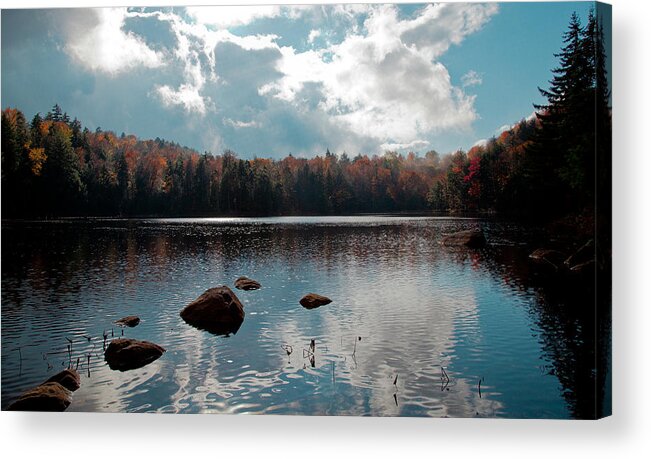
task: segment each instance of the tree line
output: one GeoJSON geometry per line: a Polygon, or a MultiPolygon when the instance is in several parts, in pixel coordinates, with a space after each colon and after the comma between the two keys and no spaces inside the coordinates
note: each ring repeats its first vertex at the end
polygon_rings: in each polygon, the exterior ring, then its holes
{"type": "Polygon", "coordinates": [[[6,217],[82,215],[105,216],[166,215],[233,215],[334,214],[401,211],[486,212],[551,215],[587,210],[595,199],[595,173],[601,173],[599,185],[610,178],[595,167],[595,160],[610,161],[610,114],[602,29],[594,13],[590,13],[585,28],[575,13],[572,17],[549,89],[540,91],[549,103],[536,107],[537,117],[523,121],[481,145],[442,156],[432,150],[423,155],[388,152],[378,156],[323,153],[308,159],[290,155],[280,160],[261,158],[241,159],[232,150],[216,155],[196,151],[162,139],[146,140],[99,129],[91,131],[56,105],[44,116],[37,113],[29,123],[20,109],[6,108],[2,113],[2,213],[6,217]]]}

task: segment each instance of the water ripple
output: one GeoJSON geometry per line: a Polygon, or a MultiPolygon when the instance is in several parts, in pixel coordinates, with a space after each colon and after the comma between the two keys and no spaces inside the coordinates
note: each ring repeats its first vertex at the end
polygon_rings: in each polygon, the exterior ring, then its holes
{"type": "Polygon", "coordinates": [[[580,328],[573,336],[540,311],[546,300],[540,289],[527,284],[526,250],[512,253],[516,236],[483,222],[461,219],[368,216],[323,218],[110,220],[64,225],[49,223],[3,224],[2,277],[2,403],[3,409],[20,393],[70,365],[79,369],[83,380],[70,411],[264,413],[401,416],[570,416],[565,389],[576,392],[564,379],[551,374],[556,362],[573,362],[582,357],[577,352],[564,355],[549,343],[566,343],[564,350],[585,338],[580,328]],[[262,290],[236,293],[246,308],[245,322],[235,335],[218,336],[187,326],[179,316],[180,309],[210,287],[230,284],[242,274],[261,281],[262,290]],[[160,359],[143,368],[122,373],[110,370],[103,359],[104,333],[111,338],[124,336],[154,341],[168,350],[160,359]],[[494,245],[482,252],[440,247],[440,235],[481,223],[494,245]],[[297,300],[310,291],[331,296],[332,304],[313,310],[303,309],[297,300]],[[141,318],[140,326],[121,330],[114,321],[131,313],[141,318]]]}

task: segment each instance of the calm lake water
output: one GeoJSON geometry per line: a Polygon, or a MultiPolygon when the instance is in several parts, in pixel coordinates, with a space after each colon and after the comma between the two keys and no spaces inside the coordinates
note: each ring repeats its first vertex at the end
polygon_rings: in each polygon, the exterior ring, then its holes
{"type": "Polygon", "coordinates": [[[333,415],[564,418],[593,417],[602,392],[595,389],[594,314],[589,296],[558,285],[558,280],[527,258],[535,243],[531,231],[516,225],[479,220],[446,218],[365,216],[359,217],[295,217],[240,219],[70,220],[43,222],[2,222],[2,409],[23,391],[76,362],[83,380],[67,411],[193,413],[255,413],[333,415]],[[245,307],[245,320],[236,335],[218,336],[189,326],[178,316],[181,309],[210,287],[226,284],[234,290],[245,307]],[[160,359],[143,368],[126,372],[112,371],[103,360],[103,332],[152,341],[168,349],[160,359]],[[438,243],[442,234],[476,226],[483,227],[489,243],[487,249],[477,250],[443,247],[438,243]],[[311,311],[297,302],[308,291],[326,295],[334,302],[311,311]],[[245,292],[234,289],[233,281],[243,274],[261,282],[262,290],[245,292]],[[121,329],[112,323],[125,315],[138,315],[143,322],[135,328],[121,329]],[[316,347],[313,359],[306,351],[314,338],[316,347]]]}

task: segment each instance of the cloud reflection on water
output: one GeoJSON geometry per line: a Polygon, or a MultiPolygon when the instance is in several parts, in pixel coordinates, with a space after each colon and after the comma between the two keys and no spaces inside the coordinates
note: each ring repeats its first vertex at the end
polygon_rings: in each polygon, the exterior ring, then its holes
{"type": "MultiPolygon", "coordinates": [[[[116,319],[130,312],[143,318],[142,324],[127,332],[129,336],[154,341],[168,350],[161,359],[142,369],[122,374],[111,371],[99,361],[76,395],[70,411],[244,412],[264,413],[449,416],[453,417],[526,415],[550,406],[549,417],[567,417],[558,381],[537,371],[542,350],[530,331],[537,326],[521,304],[538,301],[531,291],[499,274],[484,253],[442,248],[436,243],[441,234],[474,222],[452,219],[353,217],[233,221],[229,222],[204,220],[118,221],[23,228],[21,233],[2,231],[17,245],[3,254],[3,350],[32,338],[33,326],[46,325],[48,338],[30,356],[29,363],[75,324],[84,332],[98,337],[116,319]],[[246,308],[245,322],[235,335],[220,337],[192,328],[179,318],[180,309],[210,287],[231,283],[242,274],[261,281],[262,290],[236,293],[246,308]],[[514,406],[509,397],[523,380],[539,394],[527,407],[514,406]],[[310,291],[329,295],[334,303],[314,310],[302,309],[297,300],[310,291]],[[30,241],[30,231],[50,232],[49,243],[30,241]],[[494,367],[500,368],[485,381],[479,398],[478,380],[494,367]],[[314,364],[302,353],[315,338],[314,364]],[[509,361],[515,357],[520,363],[517,375],[509,375],[509,361]],[[451,379],[446,387],[442,382],[442,365],[451,379]],[[284,343],[294,347],[289,357],[281,347],[284,343]]],[[[28,385],[45,378],[36,365],[25,377],[17,377],[3,352],[2,406],[28,385]]]]}

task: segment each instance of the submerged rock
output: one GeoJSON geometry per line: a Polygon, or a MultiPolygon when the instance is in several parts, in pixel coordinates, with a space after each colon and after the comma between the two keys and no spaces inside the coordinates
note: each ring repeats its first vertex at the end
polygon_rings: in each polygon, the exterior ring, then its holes
{"type": "Polygon", "coordinates": [[[118,338],[111,341],[105,352],[105,359],[111,369],[116,370],[123,371],[140,368],[160,358],[165,351],[163,347],[147,341],[125,338],[118,338]]]}
{"type": "Polygon", "coordinates": [[[441,241],[441,244],[448,246],[463,246],[471,248],[483,248],[486,244],[486,240],[483,231],[479,229],[472,229],[470,230],[465,230],[445,235],[441,241]]]}
{"type": "Polygon", "coordinates": [[[324,305],[326,305],[332,302],[332,300],[324,296],[312,293],[309,293],[300,300],[300,304],[304,307],[308,309],[312,309],[324,305]]]}
{"type": "Polygon", "coordinates": [[[60,384],[67,389],[73,392],[80,388],[80,375],[76,370],[69,368],[58,373],[49,378],[44,384],[52,382],[55,382],[60,384]]]}
{"type": "Polygon", "coordinates": [[[242,304],[232,290],[226,286],[220,286],[208,290],[187,306],[180,312],[180,316],[189,324],[198,328],[203,329],[216,334],[225,334],[236,333],[243,321],[245,314],[242,304]]]}
{"type": "Polygon", "coordinates": [[[65,410],[70,405],[72,392],[58,382],[46,382],[24,393],[7,408],[11,411],[39,411],[60,412],[65,410]]]}
{"type": "Polygon", "coordinates": [[[256,290],[261,288],[261,284],[258,282],[245,276],[243,276],[238,278],[235,282],[235,287],[238,289],[247,291],[252,290],[256,290]]]}
{"type": "Polygon", "coordinates": [[[132,316],[127,316],[115,321],[115,324],[122,326],[130,327],[134,327],[138,325],[140,322],[140,318],[137,316],[130,315],[132,316]]]}

